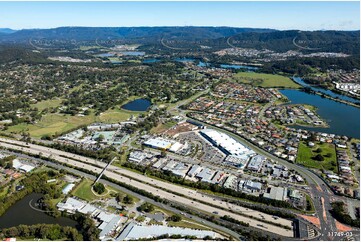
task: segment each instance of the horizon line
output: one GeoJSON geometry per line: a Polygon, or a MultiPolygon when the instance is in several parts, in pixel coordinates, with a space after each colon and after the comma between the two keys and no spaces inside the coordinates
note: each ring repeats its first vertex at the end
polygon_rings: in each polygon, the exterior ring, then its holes
{"type": "Polygon", "coordinates": [[[337,29],[316,29],[312,30],[296,29],[281,29],[266,27],[243,27],[229,26],[221,25],[217,26],[211,25],[213,26],[203,25],[168,25],[170,26],[165,25],[143,26],[142,25],[136,26],[79,26],[73,25],[75,26],[62,26],[41,28],[23,28],[19,29],[8,27],[0,27],[0,29],[8,29],[16,31],[29,30],[48,30],[62,28],[158,28],[162,27],[177,28],[184,28],[188,27],[201,28],[229,28],[250,29],[263,29],[267,30],[286,31],[345,31],[343,32],[350,31],[360,31],[360,29],[339,30],[337,29]]]}

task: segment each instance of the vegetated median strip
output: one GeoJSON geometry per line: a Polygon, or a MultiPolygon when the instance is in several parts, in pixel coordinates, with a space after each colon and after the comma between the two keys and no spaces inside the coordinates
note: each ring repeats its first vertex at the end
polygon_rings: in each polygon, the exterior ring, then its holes
{"type": "MultiPolygon", "coordinates": [[[[192,199],[194,201],[200,202],[207,205],[226,211],[227,211],[227,209],[224,208],[220,206],[203,201],[196,199],[174,191],[146,182],[130,176],[126,174],[121,173],[115,170],[116,171],[113,170],[114,173],[117,173],[123,176],[151,186],[156,188],[161,189],[167,192],[180,196],[192,199]]],[[[267,223],[272,225],[279,226],[283,228],[291,230],[292,228],[288,226],[283,225],[273,222],[274,221],[263,220],[254,216],[230,209],[228,209],[228,212],[229,211],[258,221],[267,223]]],[[[75,161],[84,162],[77,159],[61,155],[59,155],[68,159],[71,159],[75,161]]],[[[98,165],[99,168],[105,168],[99,165],[98,165]]],[[[95,164],[89,163],[86,164],[93,165],[95,164]]],[[[250,225],[247,223],[243,223],[245,224],[250,225]]]]}
{"type": "MultiPolygon", "coordinates": [[[[203,203],[197,202],[199,206],[200,205],[203,204],[203,208],[200,210],[205,210],[206,212],[210,210],[209,208],[205,208],[208,206],[214,208],[216,207],[214,207],[203,203]]],[[[161,191],[158,191],[158,190],[154,193],[164,193],[163,196],[166,197],[171,197],[169,192],[165,191],[161,189],[161,191]]],[[[80,169],[87,170],[86,168],[80,168],[83,166],[84,163],[79,163],[75,161],[72,162],[75,164],[77,164],[77,168],[78,166],[80,169]]],[[[231,213],[226,210],[220,209],[222,211],[223,214],[227,214],[231,216],[237,215],[236,214],[231,213]]],[[[183,201],[185,204],[189,203],[190,198],[185,198],[185,200],[183,201]],[[188,199],[188,203],[187,201],[188,199]]],[[[87,168],[91,170],[93,169],[91,168],[97,168],[93,170],[100,169],[93,166],[88,165],[86,166],[91,166],[87,168]]],[[[133,179],[133,181],[140,183],[141,183],[141,186],[144,185],[150,186],[148,185],[137,181],[133,179]]],[[[117,177],[117,174],[113,173],[108,171],[107,173],[113,174],[113,176],[117,177]]],[[[253,223],[255,225],[251,225],[255,227],[256,221],[258,221],[253,219],[254,220],[253,223]]],[[[279,231],[279,233],[288,233],[287,230],[283,232],[279,231]]],[[[277,229],[282,230],[281,227],[278,226],[274,228],[279,228],[277,229]]],[[[123,176],[118,174],[119,178],[123,178],[121,177],[123,176]]],[[[260,223],[264,223],[266,225],[268,224],[263,221],[260,223]]],[[[237,216],[245,217],[246,216],[240,215],[237,216]]],[[[177,198],[174,198],[178,203],[177,198]]],[[[130,182],[132,179],[133,178],[130,178],[130,182]]],[[[153,187],[153,191],[155,188],[156,187],[153,187]]],[[[37,156],[41,156],[40,154],[37,156]]],[[[178,200],[180,197],[179,195],[178,200]]],[[[219,209],[220,208],[217,208],[215,209],[219,209]]],[[[16,146],[15,146],[13,147],[18,147],[16,146]]],[[[64,162],[62,163],[67,163],[65,162],[64,162]]],[[[97,174],[96,171],[95,174],[97,174]]],[[[251,220],[248,221],[252,221],[252,219],[251,220]]],[[[275,226],[273,225],[272,225],[270,226],[275,226]]]]}
{"type": "MultiPolygon", "coordinates": [[[[247,217],[251,219],[266,223],[273,225],[280,226],[283,228],[290,230],[291,228],[288,226],[272,222],[274,221],[265,220],[255,217],[251,215],[242,213],[238,211],[236,211],[222,207],[191,197],[186,196],[183,194],[178,193],[171,190],[160,187],[155,185],[133,177],[118,171],[119,170],[115,167],[111,168],[109,168],[109,170],[122,176],[127,177],[134,180],[162,190],[166,192],[174,194],[194,201],[199,202],[206,205],[228,212],[230,211],[241,216],[247,217]]],[[[73,161],[77,162],[79,161],[80,163],[87,164],[92,166],[96,166],[102,169],[106,166],[106,163],[102,162],[98,162],[101,164],[96,164],[93,162],[87,161],[76,159],[72,157],[62,155],[58,155],[56,156],[64,157],[73,161]]],[[[88,160],[84,156],[85,160],[88,160]]],[[[53,155],[52,153],[51,156],[53,155]]]]}
{"type": "MultiPolygon", "coordinates": [[[[115,180],[104,175],[102,179],[103,179],[109,182],[120,186],[126,189],[138,194],[146,197],[156,202],[163,203],[168,205],[176,209],[186,212],[188,212],[188,210],[183,208],[186,206],[182,204],[176,205],[175,206],[176,202],[165,199],[153,194],[122,182],[115,180]],[[184,209],[179,209],[182,208],[184,209]]],[[[40,159],[63,166],[79,171],[95,177],[98,175],[97,173],[80,167],[76,167],[66,163],[63,163],[52,158],[46,157],[39,155],[34,154],[21,151],[21,153],[30,157],[34,157],[40,159]]],[[[228,236],[234,237],[226,232],[212,227],[212,229],[221,234],[228,236]]],[[[19,150],[10,148],[4,148],[15,153],[19,153],[19,150]]],[[[213,223],[215,222],[209,219],[208,219],[207,215],[202,215],[202,218],[207,218],[208,222],[209,221],[213,223]]],[[[66,171],[71,174],[77,175],[77,174],[71,171],[66,171]]],[[[214,224],[218,225],[220,224],[216,223],[214,224]]],[[[227,226],[225,228],[229,229],[227,226]]],[[[199,211],[196,212],[200,213],[199,211]]]]}

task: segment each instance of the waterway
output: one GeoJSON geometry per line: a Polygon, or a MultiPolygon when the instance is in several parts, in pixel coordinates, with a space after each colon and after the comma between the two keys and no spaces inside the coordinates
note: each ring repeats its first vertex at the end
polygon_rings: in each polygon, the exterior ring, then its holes
{"type": "Polygon", "coordinates": [[[294,77],[293,80],[299,84],[304,87],[308,87],[312,89],[313,91],[325,94],[326,95],[342,100],[354,103],[358,103],[360,102],[358,99],[354,98],[344,95],[336,93],[330,90],[325,89],[320,87],[312,86],[304,81],[302,78],[298,77],[294,77]]]}
{"type": "Polygon", "coordinates": [[[44,195],[35,193],[31,193],[23,198],[23,199],[19,201],[9,208],[0,218],[0,229],[3,228],[15,227],[21,224],[27,225],[31,225],[43,223],[48,224],[58,224],[62,226],[68,226],[75,227],[77,224],[77,222],[71,219],[64,217],[54,218],[41,211],[40,212],[35,203],[44,195]]]}
{"type": "Polygon", "coordinates": [[[129,102],[122,106],[122,108],[131,111],[147,111],[149,107],[150,107],[152,103],[147,99],[136,99],[136,100],[129,102]]]}
{"type": "Polygon", "coordinates": [[[324,120],[329,124],[329,128],[324,128],[316,127],[314,128],[310,127],[292,126],[294,127],[313,131],[322,132],[340,135],[344,135],[356,138],[360,138],[360,110],[359,108],[342,103],[327,98],[323,98],[319,95],[311,94],[298,90],[293,90],[288,89],[284,90],[279,91],[288,98],[291,102],[291,104],[308,104],[317,107],[317,112],[323,120],[324,120]]]}
{"type": "Polygon", "coordinates": [[[148,63],[154,63],[162,61],[158,59],[146,59],[142,61],[144,62],[143,63],[147,64],[148,63]]]}
{"type": "Polygon", "coordinates": [[[133,56],[144,56],[145,54],[145,52],[135,51],[125,51],[120,53],[124,54],[122,55],[133,56]]]}

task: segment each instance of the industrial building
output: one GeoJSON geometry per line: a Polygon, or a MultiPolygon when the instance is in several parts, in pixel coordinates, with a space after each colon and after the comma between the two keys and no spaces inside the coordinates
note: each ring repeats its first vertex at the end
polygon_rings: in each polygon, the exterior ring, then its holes
{"type": "Polygon", "coordinates": [[[200,179],[202,182],[206,182],[211,183],[212,177],[213,177],[215,173],[216,172],[208,168],[204,168],[201,172],[196,175],[196,178],[200,179]]]}
{"type": "Polygon", "coordinates": [[[17,159],[14,159],[12,163],[12,167],[17,170],[27,173],[33,170],[34,168],[35,170],[35,167],[28,164],[26,164],[17,159]]]}
{"type": "Polygon", "coordinates": [[[126,219],[116,214],[109,213],[102,211],[98,208],[84,201],[78,200],[70,197],[64,202],[59,202],[56,207],[61,211],[66,211],[70,213],[74,213],[77,212],[90,215],[95,220],[98,225],[98,229],[100,229],[99,239],[106,240],[107,236],[111,233],[116,230],[122,219],[124,223],[126,219]]]}
{"type": "Polygon", "coordinates": [[[172,140],[168,140],[163,138],[155,137],[157,138],[151,138],[147,140],[142,144],[144,145],[155,149],[164,150],[168,150],[171,152],[176,153],[183,148],[184,145],[178,142],[172,140]]]}
{"type": "Polygon", "coordinates": [[[117,241],[132,240],[147,239],[156,238],[162,235],[166,235],[173,236],[171,235],[190,236],[194,236],[199,239],[203,239],[203,238],[208,236],[212,238],[216,238],[216,233],[211,231],[203,230],[197,230],[188,228],[174,227],[170,227],[159,225],[145,226],[137,225],[131,221],[116,239],[117,241]]]}
{"type": "Polygon", "coordinates": [[[150,139],[149,139],[143,143],[144,145],[152,148],[164,150],[168,150],[172,145],[172,143],[167,140],[159,138],[152,138],[150,139]]]}
{"type": "Polygon", "coordinates": [[[288,189],[283,187],[275,187],[271,186],[273,187],[268,188],[266,193],[263,194],[263,197],[267,198],[281,201],[285,201],[287,198],[288,189]]]}
{"type": "Polygon", "coordinates": [[[247,166],[248,159],[245,159],[247,160],[241,158],[237,156],[231,155],[230,155],[226,157],[224,161],[225,161],[225,163],[229,165],[234,166],[241,169],[245,168],[246,164],[247,166]]]}
{"type": "Polygon", "coordinates": [[[74,188],[75,184],[71,183],[69,184],[68,184],[62,189],[62,193],[66,195],[67,194],[74,188]]]}
{"type": "Polygon", "coordinates": [[[255,155],[255,152],[224,133],[222,133],[212,129],[205,129],[201,131],[200,132],[200,133],[204,138],[210,142],[215,146],[221,150],[224,154],[234,156],[246,161],[252,156],[255,155]]]}
{"type": "Polygon", "coordinates": [[[198,165],[193,165],[192,167],[187,174],[187,176],[188,176],[192,178],[196,176],[202,169],[202,167],[198,165]]]}
{"type": "Polygon", "coordinates": [[[264,156],[260,155],[255,155],[257,156],[252,157],[247,167],[247,169],[252,171],[259,172],[261,169],[266,158],[264,156]]]}
{"type": "Polygon", "coordinates": [[[150,158],[151,156],[151,154],[146,153],[142,151],[134,151],[130,152],[128,160],[132,162],[140,163],[144,161],[146,158],[150,158]]]}

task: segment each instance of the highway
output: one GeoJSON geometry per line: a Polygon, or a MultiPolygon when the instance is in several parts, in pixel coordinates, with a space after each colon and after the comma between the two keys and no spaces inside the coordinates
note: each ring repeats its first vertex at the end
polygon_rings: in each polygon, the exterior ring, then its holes
{"type": "MultiPolygon", "coordinates": [[[[241,143],[247,146],[255,151],[255,152],[286,166],[290,169],[295,170],[301,174],[306,180],[310,189],[309,190],[309,194],[313,199],[317,217],[320,219],[321,227],[321,236],[317,239],[322,240],[339,240],[343,238],[337,237],[331,237],[328,235],[338,231],[336,227],[335,220],[329,211],[331,210],[331,198],[336,198],[336,200],[344,200],[350,199],[335,195],[330,189],[326,183],[318,176],[308,169],[300,165],[294,164],[279,158],[265,151],[253,144],[247,140],[233,133],[223,129],[194,119],[191,119],[221,132],[226,133],[241,143]],[[321,196],[324,200],[324,205],[322,205],[320,200],[321,196]]],[[[359,234],[359,230],[354,230],[354,234],[359,234]]]]}
{"type": "MultiPolygon", "coordinates": [[[[238,240],[242,240],[245,238],[240,237],[240,235],[232,230],[216,224],[212,223],[207,220],[197,217],[198,216],[188,214],[171,206],[161,203],[155,201],[149,198],[134,192],[117,184],[100,178],[100,182],[115,188],[127,194],[137,197],[142,200],[150,203],[157,206],[165,209],[174,213],[179,214],[183,213],[183,217],[184,216],[197,222],[214,229],[220,231],[233,237],[238,240]]],[[[35,160],[46,165],[55,169],[59,170],[63,169],[73,174],[75,174],[81,177],[85,177],[91,180],[95,180],[97,177],[93,175],[59,164],[48,161],[42,159],[31,157],[20,153],[10,152],[9,153],[28,159],[30,158],[35,160]]]]}
{"type": "MultiPolygon", "coordinates": [[[[237,220],[245,222],[251,226],[262,230],[269,231],[282,236],[293,237],[293,230],[259,221],[240,214],[239,212],[247,212],[248,216],[251,212],[253,217],[257,217],[261,220],[268,220],[282,225],[291,226],[291,220],[283,219],[274,220],[272,216],[258,211],[249,209],[235,205],[230,208],[227,204],[218,200],[216,206],[207,204],[212,204],[215,202],[212,197],[203,194],[193,190],[169,183],[152,179],[146,176],[114,166],[109,165],[108,169],[103,173],[108,177],[149,192],[153,194],[174,202],[184,204],[185,206],[192,207],[207,213],[216,214],[219,216],[227,215],[237,220]],[[181,193],[183,196],[176,195],[181,193]],[[232,209],[232,212],[227,210],[232,209]]],[[[58,162],[63,163],[100,174],[106,163],[100,162],[93,159],[41,146],[8,139],[0,138],[0,145],[6,148],[17,150],[35,155],[39,155],[57,160],[58,162]]]]}

